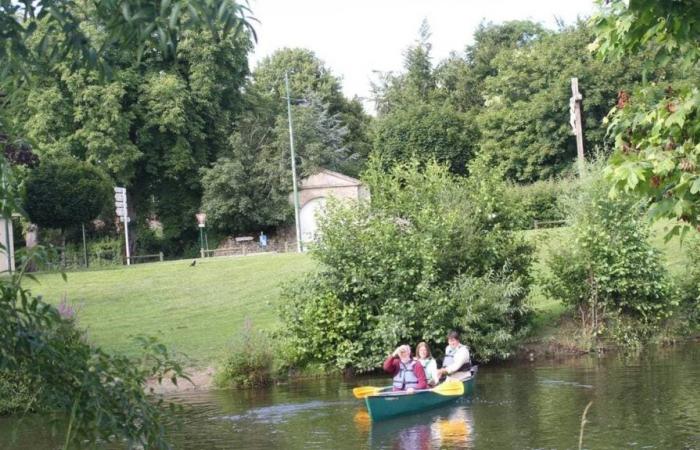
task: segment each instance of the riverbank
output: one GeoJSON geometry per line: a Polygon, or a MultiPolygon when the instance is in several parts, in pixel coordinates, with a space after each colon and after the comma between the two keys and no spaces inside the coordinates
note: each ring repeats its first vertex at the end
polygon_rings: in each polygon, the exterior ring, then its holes
{"type": "MultiPolygon", "coordinates": [[[[131,356],[138,356],[139,348],[132,336],[145,335],[155,336],[171,350],[184,355],[183,364],[198,371],[217,366],[230,350],[231,340],[241,330],[247,318],[255,328],[264,331],[271,331],[281,324],[279,313],[280,295],[283,283],[295,279],[312,270],[316,264],[308,254],[270,254],[244,257],[223,257],[199,259],[193,268],[188,260],[143,264],[106,270],[68,273],[67,283],[57,273],[37,274],[37,283],[27,279],[27,286],[54,305],[64,301],[76,311],[78,326],[84,328],[89,340],[109,351],[115,351],[131,356]]],[[[586,352],[591,348],[576,335],[576,329],[566,322],[566,308],[559,302],[546,298],[541,285],[534,284],[528,301],[535,312],[532,331],[523,345],[537,355],[551,353],[573,354],[586,352]]],[[[522,235],[536,246],[533,271],[536,280],[546,280],[546,261],[548,254],[568,239],[568,228],[525,230],[522,235]]],[[[659,223],[653,228],[652,243],[664,253],[669,271],[676,275],[682,274],[687,264],[687,257],[676,239],[664,243],[664,223],[659,223]]]]}

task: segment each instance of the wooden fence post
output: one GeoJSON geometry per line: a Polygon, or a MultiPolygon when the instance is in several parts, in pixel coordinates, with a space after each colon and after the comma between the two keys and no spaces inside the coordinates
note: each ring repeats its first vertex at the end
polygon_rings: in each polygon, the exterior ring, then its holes
{"type": "Polygon", "coordinates": [[[159,258],[160,262],[163,262],[164,260],[164,255],[162,251],[160,251],[159,254],[159,258]]]}

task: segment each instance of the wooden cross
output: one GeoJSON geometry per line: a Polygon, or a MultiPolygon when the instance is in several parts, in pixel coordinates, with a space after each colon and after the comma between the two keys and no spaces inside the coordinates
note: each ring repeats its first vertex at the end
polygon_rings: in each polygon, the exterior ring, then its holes
{"type": "Polygon", "coordinates": [[[578,79],[574,77],[571,81],[572,96],[570,99],[570,123],[572,127],[573,133],[576,137],[578,159],[580,172],[582,175],[584,168],[584,152],[583,141],[582,118],[581,108],[582,96],[578,89],[578,79]]]}

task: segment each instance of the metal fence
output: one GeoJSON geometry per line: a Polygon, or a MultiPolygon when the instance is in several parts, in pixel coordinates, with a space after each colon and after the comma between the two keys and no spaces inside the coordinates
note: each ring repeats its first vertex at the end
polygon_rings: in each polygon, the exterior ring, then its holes
{"type": "Polygon", "coordinates": [[[257,241],[233,242],[229,241],[227,246],[215,249],[202,250],[202,257],[227,256],[244,256],[252,254],[269,253],[284,253],[297,251],[296,241],[285,241],[269,240],[267,246],[261,246],[257,241]]]}
{"type": "MultiPolygon", "coordinates": [[[[85,258],[84,254],[68,251],[62,253],[60,247],[55,257],[47,262],[45,266],[40,268],[42,270],[53,271],[57,271],[61,270],[65,271],[78,270],[89,268],[104,268],[118,266],[126,265],[126,257],[121,254],[110,252],[106,252],[90,255],[86,264],[85,258]]],[[[164,256],[163,251],[156,254],[138,255],[132,255],[130,259],[131,264],[145,263],[150,262],[164,262],[164,256]]]]}

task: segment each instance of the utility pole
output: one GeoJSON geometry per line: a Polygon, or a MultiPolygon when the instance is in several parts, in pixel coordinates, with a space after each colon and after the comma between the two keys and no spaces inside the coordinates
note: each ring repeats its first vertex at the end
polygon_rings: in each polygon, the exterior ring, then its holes
{"type": "Polygon", "coordinates": [[[583,176],[585,168],[583,139],[582,120],[581,104],[582,106],[582,96],[578,89],[578,80],[575,76],[571,81],[572,96],[569,103],[570,109],[570,122],[573,132],[576,137],[577,151],[580,176],[583,176]]]}
{"type": "Polygon", "coordinates": [[[285,80],[289,127],[290,143],[291,163],[293,183],[293,189],[295,216],[295,223],[297,243],[297,251],[301,253],[302,251],[300,218],[299,213],[299,201],[297,183],[294,144],[293,127],[292,123],[290,91],[289,87],[288,72],[285,72],[285,80]]]}

